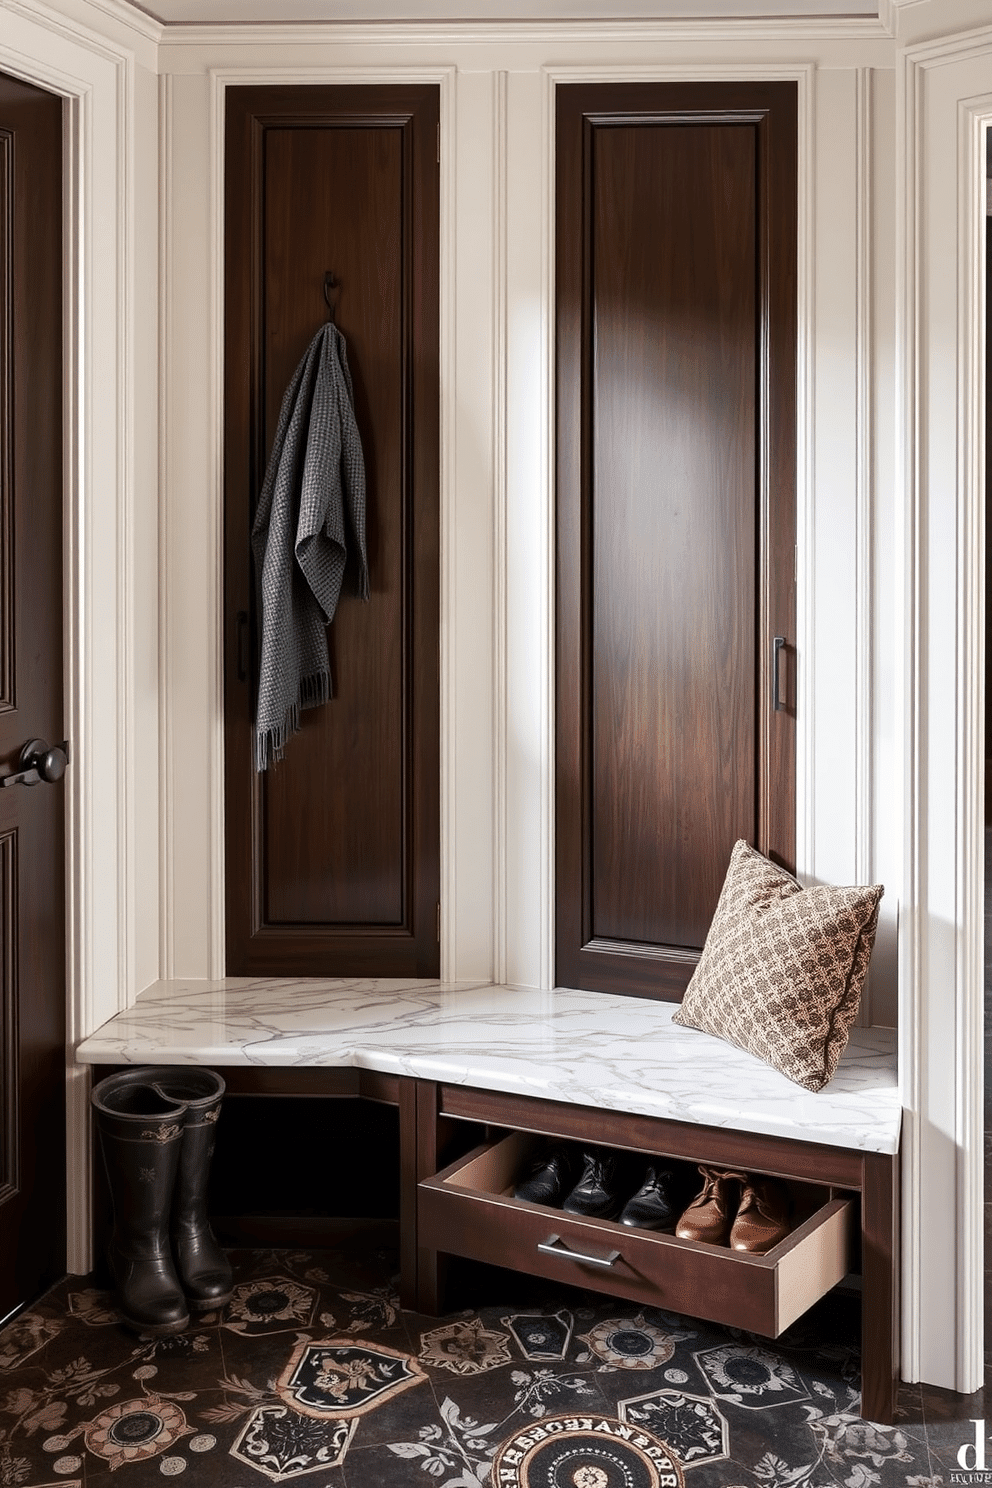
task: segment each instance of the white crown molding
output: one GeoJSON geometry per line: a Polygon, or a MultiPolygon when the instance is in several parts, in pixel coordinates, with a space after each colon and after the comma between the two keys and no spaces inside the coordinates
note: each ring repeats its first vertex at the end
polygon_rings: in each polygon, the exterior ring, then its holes
{"type": "Polygon", "coordinates": [[[163,29],[163,47],[283,46],[344,45],[399,45],[492,44],[596,42],[643,43],[693,43],[774,41],[891,41],[891,34],[875,17],[828,19],[783,18],[779,19],[726,18],[710,21],[623,20],[445,21],[335,21],[292,23],[212,24],[170,24],[163,29]]]}
{"type": "Polygon", "coordinates": [[[165,29],[131,8],[124,0],[85,0],[79,5],[60,7],[45,0],[0,0],[0,11],[9,11],[67,40],[80,45],[93,54],[115,61],[134,58],[140,50],[141,61],[153,71],[157,66],[159,45],[165,29]],[[112,23],[110,31],[122,26],[124,40],[116,41],[104,31],[98,31],[85,17],[87,10],[92,10],[112,23]]]}
{"type": "Polygon", "coordinates": [[[125,0],[85,0],[87,7],[96,11],[133,31],[143,38],[155,44],[161,42],[166,29],[165,25],[149,13],[125,0]]]}
{"type": "Polygon", "coordinates": [[[959,31],[952,34],[907,45],[902,52],[907,61],[925,68],[929,65],[953,64],[983,57],[988,53],[992,34],[992,27],[984,26],[959,31]]]}

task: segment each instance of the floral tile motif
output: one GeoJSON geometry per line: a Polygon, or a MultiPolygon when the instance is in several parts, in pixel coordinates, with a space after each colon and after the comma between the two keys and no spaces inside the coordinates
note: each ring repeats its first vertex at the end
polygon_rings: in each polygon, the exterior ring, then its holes
{"type": "Polygon", "coordinates": [[[427,1379],[417,1361],[395,1350],[363,1341],[341,1338],[301,1342],[293,1352],[276,1386],[279,1396],[294,1410],[319,1419],[354,1417],[381,1406],[397,1393],[427,1379]]]}
{"type": "Polygon", "coordinates": [[[306,1326],[312,1315],[317,1294],[314,1286],[304,1285],[284,1275],[275,1275],[236,1286],[225,1310],[225,1326],[232,1331],[244,1334],[284,1330],[296,1326],[306,1326]]]}
{"type": "Polygon", "coordinates": [[[667,1443],[685,1467],[722,1460],[729,1456],[729,1428],[727,1420],[710,1398],[687,1394],[671,1389],[664,1389],[618,1402],[618,1415],[621,1420],[646,1428],[667,1443]]]}
{"type": "Polygon", "coordinates": [[[791,1364],[768,1350],[753,1345],[729,1344],[695,1353],[694,1357],[713,1394],[748,1409],[759,1409],[796,1403],[810,1399],[809,1395],[791,1364]]]}
{"type": "Polygon", "coordinates": [[[113,1302],[112,1293],[94,1288],[86,1288],[78,1292],[70,1292],[67,1299],[69,1312],[74,1319],[78,1319],[90,1326],[101,1327],[119,1323],[120,1315],[113,1302]]]}
{"type": "Polygon", "coordinates": [[[357,1420],[318,1420],[281,1405],[262,1405],[253,1410],[247,1423],[230,1450],[231,1456],[277,1483],[338,1466],[343,1462],[357,1425],[357,1420]]]}
{"type": "Polygon", "coordinates": [[[500,1422],[481,1422],[468,1415],[463,1416],[459,1408],[450,1397],[445,1397],[440,1407],[441,1424],[429,1423],[419,1427],[417,1439],[387,1443],[388,1450],[399,1458],[413,1462],[436,1480],[444,1480],[440,1488],[471,1488],[489,1484],[492,1461],[497,1443],[490,1438],[499,1428],[500,1422]]]}
{"type": "Polygon", "coordinates": [[[609,1488],[622,1484],[626,1488],[682,1488],[684,1480],[679,1462],[666,1443],[648,1431],[605,1416],[557,1416],[519,1430],[503,1442],[495,1455],[491,1481],[503,1488],[543,1488],[547,1485],[566,1485],[570,1488],[609,1488]]]}
{"type": "Polygon", "coordinates": [[[43,1317],[38,1313],[28,1312],[22,1314],[0,1332],[0,1371],[6,1371],[21,1367],[25,1361],[61,1332],[63,1324],[60,1320],[43,1317]]]}
{"type": "Polygon", "coordinates": [[[117,1403],[102,1412],[82,1428],[85,1445],[90,1452],[108,1462],[111,1470],[162,1454],[182,1438],[193,1433],[183,1412],[173,1401],[148,1396],[117,1403]]]}
{"type": "Polygon", "coordinates": [[[399,1314],[399,1298],[391,1288],[381,1287],[367,1293],[344,1291],[339,1293],[342,1300],[349,1304],[351,1319],[344,1330],[348,1332],[366,1332],[386,1329],[395,1325],[399,1314]]]}
{"type": "Polygon", "coordinates": [[[209,1354],[211,1346],[211,1339],[209,1333],[192,1331],[181,1334],[158,1336],[142,1335],[141,1340],[143,1344],[142,1357],[145,1361],[176,1359],[188,1364],[198,1356],[209,1354]]]}
{"type": "Polygon", "coordinates": [[[569,1311],[561,1310],[551,1314],[515,1314],[502,1317],[501,1321],[509,1330],[524,1357],[535,1362],[563,1361],[566,1357],[573,1330],[573,1317],[569,1311]]]}
{"type": "MultiPolygon", "coordinates": [[[[637,1370],[652,1370],[668,1362],[673,1356],[679,1335],[666,1332],[646,1320],[642,1313],[632,1318],[612,1318],[601,1321],[580,1337],[581,1341],[587,1344],[592,1355],[602,1361],[601,1368],[637,1370]]],[[[580,1363],[584,1356],[578,1355],[580,1363]]]]}
{"type": "Polygon", "coordinates": [[[598,1398],[598,1392],[581,1373],[560,1373],[547,1368],[535,1370],[532,1374],[526,1371],[514,1370],[509,1377],[515,1388],[513,1399],[514,1411],[536,1418],[545,1417],[550,1406],[556,1406],[559,1412],[566,1405],[577,1406],[580,1400],[588,1407],[590,1399],[598,1398]]]}
{"type": "Polygon", "coordinates": [[[455,1322],[423,1333],[419,1358],[426,1364],[445,1369],[462,1376],[486,1372],[510,1361],[509,1335],[502,1332],[487,1330],[479,1316],[455,1322]]]}
{"type": "Polygon", "coordinates": [[[889,1481],[896,1464],[912,1464],[914,1460],[907,1438],[898,1428],[881,1426],[863,1420],[854,1413],[844,1412],[823,1416],[816,1411],[810,1421],[810,1428],[818,1442],[823,1460],[836,1471],[843,1469],[843,1480],[854,1488],[865,1488],[880,1481],[877,1471],[887,1470],[885,1481],[889,1481]]]}

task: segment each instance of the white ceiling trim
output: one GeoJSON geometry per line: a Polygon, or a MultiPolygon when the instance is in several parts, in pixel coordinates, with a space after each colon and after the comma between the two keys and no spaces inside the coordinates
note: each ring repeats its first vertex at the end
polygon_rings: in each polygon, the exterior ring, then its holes
{"type": "Polygon", "coordinates": [[[538,14],[533,0],[144,0],[140,5],[132,0],[96,0],[101,9],[111,5],[116,12],[131,11],[165,27],[251,27],[258,24],[293,25],[312,23],[393,23],[499,22],[526,23],[539,28],[564,22],[593,20],[620,25],[637,20],[697,23],[749,20],[759,22],[796,22],[878,20],[880,0],[620,0],[619,5],[602,0],[537,0],[538,14]]]}

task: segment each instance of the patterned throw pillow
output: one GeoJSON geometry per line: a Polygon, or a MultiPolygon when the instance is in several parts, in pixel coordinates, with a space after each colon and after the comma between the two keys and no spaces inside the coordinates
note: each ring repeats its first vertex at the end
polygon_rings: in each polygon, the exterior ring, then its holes
{"type": "Polygon", "coordinates": [[[834,888],[822,886],[805,888],[742,840],[734,846],[728,871],[700,960],[673,1021],[714,1034],[754,1054],[806,1089],[818,1092],[832,1078],[858,1008],[875,935],[883,886],[834,888]]]}

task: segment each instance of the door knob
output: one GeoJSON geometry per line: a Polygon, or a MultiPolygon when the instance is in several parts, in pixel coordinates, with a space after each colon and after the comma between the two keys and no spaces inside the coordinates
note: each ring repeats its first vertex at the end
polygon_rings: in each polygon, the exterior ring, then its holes
{"type": "Polygon", "coordinates": [[[55,783],[63,776],[68,762],[68,745],[66,740],[59,745],[49,746],[43,739],[31,739],[23,746],[19,759],[20,769],[16,772],[0,778],[0,786],[7,787],[19,784],[34,786],[42,782],[55,783]]]}

